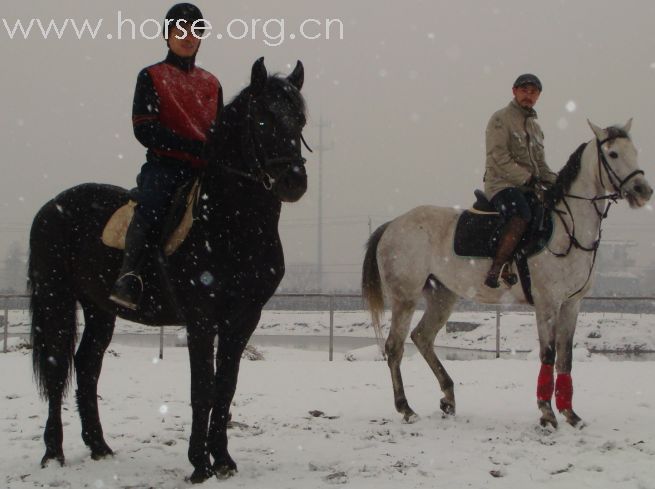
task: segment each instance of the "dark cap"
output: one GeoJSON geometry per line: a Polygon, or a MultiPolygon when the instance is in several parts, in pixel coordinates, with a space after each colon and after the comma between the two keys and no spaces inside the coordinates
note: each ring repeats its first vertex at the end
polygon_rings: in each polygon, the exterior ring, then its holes
{"type": "MultiPolygon", "coordinates": [[[[167,13],[165,19],[170,22],[169,27],[171,29],[176,25],[177,21],[185,21],[191,24],[196,21],[204,18],[199,8],[190,3],[179,3],[171,7],[167,13]]],[[[200,30],[205,27],[205,22],[198,22],[195,29],[200,30]]]]}
{"type": "Polygon", "coordinates": [[[541,82],[538,77],[533,74],[521,74],[516,80],[513,85],[513,89],[521,86],[532,84],[541,92],[542,90],[542,86],[541,82]]]}

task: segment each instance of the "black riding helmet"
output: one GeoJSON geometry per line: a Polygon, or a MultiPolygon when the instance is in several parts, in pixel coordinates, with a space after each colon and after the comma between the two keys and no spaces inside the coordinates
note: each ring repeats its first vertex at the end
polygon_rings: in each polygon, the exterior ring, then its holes
{"type": "MultiPolygon", "coordinates": [[[[165,26],[168,21],[168,28],[169,32],[173,27],[175,27],[178,21],[184,21],[188,23],[186,27],[187,31],[190,32],[191,26],[196,20],[204,19],[200,9],[196,6],[190,3],[178,3],[171,7],[167,13],[165,19],[165,26]]],[[[196,23],[194,28],[197,30],[201,30],[205,28],[205,22],[203,20],[196,23]]],[[[164,28],[164,35],[166,35],[166,31],[164,28]]]]}

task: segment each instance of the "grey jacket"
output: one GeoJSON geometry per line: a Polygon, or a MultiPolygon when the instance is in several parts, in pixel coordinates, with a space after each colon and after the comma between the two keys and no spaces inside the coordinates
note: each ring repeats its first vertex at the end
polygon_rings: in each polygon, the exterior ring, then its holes
{"type": "Polygon", "coordinates": [[[544,145],[544,135],[536,120],[538,114],[532,109],[526,109],[522,107],[513,99],[506,107],[494,113],[489,121],[486,131],[486,169],[484,179],[485,193],[489,199],[505,188],[518,187],[527,190],[527,182],[534,176],[544,181],[551,183],[555,181],[557,175],[549,168],[545,160],[544,145]]]}

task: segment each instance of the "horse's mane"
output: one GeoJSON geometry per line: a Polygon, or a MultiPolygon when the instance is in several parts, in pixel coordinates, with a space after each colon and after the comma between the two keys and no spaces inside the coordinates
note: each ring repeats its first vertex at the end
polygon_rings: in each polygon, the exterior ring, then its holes
{"type": "Polygon", "coordinates": [[[581,167],[582,155],[588,143],[585,142],[580,145],[570,156],[567,162],[559,172],[554,186],[550,190],[545,202],[552,202],[553,205],[560,201],[564,195],[568,193],[573,183],[576,179],[580,171],[581,167]]]}
{"type": "Polygon", "coordinates": [[[628,133],[622,128],[617,126],[611,126],[605,129],[605,130],[607,134],[607,139],[611,139],[624,138],[630,139],[630,137],[628,133]]]}
{"type": "Polygon", "coordinates": [[[268,81],[265,90],[282,91],[287,95],[287,99],[291,102],[291,104],[296,111],[306,117],[306,102],[300,91],[293,85],[289,82],[286,76],[279,74],[275,74],[268,77],[268,81]]]}

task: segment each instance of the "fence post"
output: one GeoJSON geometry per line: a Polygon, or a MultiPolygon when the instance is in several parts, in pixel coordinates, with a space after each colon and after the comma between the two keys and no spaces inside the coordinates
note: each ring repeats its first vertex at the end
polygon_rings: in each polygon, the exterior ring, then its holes
{"type": "Polygon", "coordinates": [[[500,306],[496,306],[496,358],[500,358],[500,318],[501,314],[500,310],[500,306]]]}
{"type": "Polygon", "coordinates": [[[329,347],[329,361],[333,361],[333,357],[334,335],[334,296],[330,295],[329,303],[330,313],[329,347]]]}
{"type": "Polygon", "coordinates": [[[4,344],[3,349],[4,353],[7,353],[8,349],[8,329],[9,325],[8,312],[8,302],[9,301],[5,300],[4,319],[4,344]]]}
{"type": "Polygon", "coordinates": [[[160,339],[159,358],[161,360],[163,360],[164,339],[164,326],[160,326],[160,339]]]}

